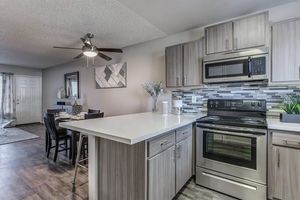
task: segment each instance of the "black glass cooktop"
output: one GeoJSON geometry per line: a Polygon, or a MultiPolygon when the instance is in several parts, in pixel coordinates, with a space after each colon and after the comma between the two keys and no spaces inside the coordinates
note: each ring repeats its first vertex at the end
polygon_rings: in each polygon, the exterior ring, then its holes
{"type": "Polygon", "coordinates": [[[266,128],[267,127],[267,123],[265,118],[255,117],[241,117],[223,116],[207,116],[197,120],[197,122],[202,123],[218,124],[223,125],[228,125],[244,127],[262,128],[266,128]]]}

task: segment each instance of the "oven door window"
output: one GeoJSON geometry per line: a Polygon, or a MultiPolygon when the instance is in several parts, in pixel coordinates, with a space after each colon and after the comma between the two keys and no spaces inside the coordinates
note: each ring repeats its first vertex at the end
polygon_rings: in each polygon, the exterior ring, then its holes
{"type": "Polygon", "coordinates": [[[245,60],[240,60],[223,62],[207,64],[205,65],[205,69],[206,75],[205,73],[206,78],[216,78],[242,76],[248,75],[248,60],[244,59],[245,60]]]}
{"type": "Polygon", "coordinates": [[[231,164],[245,167],[253,169],[256,169],[257,147],[256,146],[256,138],[247,137],[232,135],[223,134],[204,131],[203,139],[203,157],[214,160],[231,164]]]}

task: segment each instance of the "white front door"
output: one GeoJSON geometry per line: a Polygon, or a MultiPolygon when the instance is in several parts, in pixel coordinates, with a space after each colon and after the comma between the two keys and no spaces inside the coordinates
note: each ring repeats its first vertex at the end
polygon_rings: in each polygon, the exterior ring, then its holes
{"type": "Polygon", "coordinates": [[[42,104],[41,80],[41,77],[37,76],[16,76],[16,110],[17,124],[25,124],[32,123],[41,122],[42,104]]]}

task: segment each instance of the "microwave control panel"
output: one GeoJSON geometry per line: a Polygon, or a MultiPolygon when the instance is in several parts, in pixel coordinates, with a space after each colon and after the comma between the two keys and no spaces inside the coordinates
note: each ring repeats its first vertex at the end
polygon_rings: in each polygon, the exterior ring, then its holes
{"type": "Polygon", "coordinates": [[[266,57],[265,56],[261,57],[251,58],[251,65],[252,71],[252,75],[261,75],[266,74],[266,57]]]}

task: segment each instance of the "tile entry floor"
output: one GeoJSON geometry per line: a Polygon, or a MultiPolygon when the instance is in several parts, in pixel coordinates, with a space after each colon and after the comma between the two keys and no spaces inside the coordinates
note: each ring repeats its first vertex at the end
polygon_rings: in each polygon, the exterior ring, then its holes
{"type": "MultiPolygon", "coordinates": [[[[88,199],[88,180],[87,173],[84,169],[80,169],[78,174],[76,191],[72,192],[72,180],[74,172],[74,168],[63,152],[58,154],[58,158],[56,164],[52,160],[53,154],[50,154],[49,160],[45,158],[45,129],[43,124],[31,124],[29,125],[23,125],[18,127],[41,137],[39,138],[21,142],[8,144],[4,145],[0,145],[0,199],[11,200],[39,200],[68,199],[77,200],[88,199]]],[[[233,200],[233,198],[224,195],[199,186],[195,185],[194,181],[190,181],[185,188],[181,191],[177,197],[178,200],[233,200]]]]}

